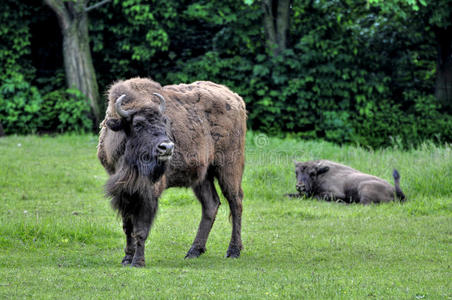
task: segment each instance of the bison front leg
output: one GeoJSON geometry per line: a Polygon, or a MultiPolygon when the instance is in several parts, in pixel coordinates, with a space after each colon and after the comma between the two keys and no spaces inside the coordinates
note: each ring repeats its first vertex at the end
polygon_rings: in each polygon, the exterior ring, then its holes
{"type": "Polygon", "coordinates": [[[126,246],[124,250],[125,251],[125,255],[121,263],[124,266],[131,264],[132,262],[133,257],[135,253],[135,240],[132,235],[133,231],[133,224],[131,218],[132,217],[123,217],[123,229],[126,236],[126,246]]]}
{"type": "Polygon", "coordinates": [[[220,204],[220,200],[218,195],[215,189],[213,178],[207,179],[198,186],[193,188],[195,194],[200,202],[202,206],[202,218],[199,225],[197,234],[195,239],[191,247],[184,258],[195,258],[199,256],[206,251],[206,243],[210,232],[214,222],[220,204]]]}
{"type": "Polygon", "coordinates": [[[292,193],[288,193],[284,194],[285,197],[294,198],[299,198],[306,197],[306,194],[302,193],[296,193],[298,194],[292,193]]]}
{"type": "Polygon", "coordinates": [[[157,201],[151,203],[147,203],[140,208],[136,214],[132,216],[133,230],[132,236],[135,241],[135,252],[131,264],[132,267],[145,267],[145,243],[149,233],[155,214],[157,210],[157,201]]]}

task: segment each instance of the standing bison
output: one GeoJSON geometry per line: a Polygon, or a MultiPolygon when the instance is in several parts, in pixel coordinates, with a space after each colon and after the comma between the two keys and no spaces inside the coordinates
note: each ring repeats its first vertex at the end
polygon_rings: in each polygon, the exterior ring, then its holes
{"type": "Polygon", "coordinates": [[[206,243],[217,213],[220,202],[214,183],[215,177],[229,205],[232,218],[232,234],[226,257],[239,257],[242,248],[241,233],[241,222],[243,193],[241,183],[244,166],[244,152],[246,128],[246,111],[244,102],[241,97],[224,86],[206,81],[200,81],[190,84],[171,85],[162,87],[159,83],[146,78],[134,78],[116,83],[109,89],[108,95],[109,101],[105,119],[101,124],[101,128],[98,147],[98,158],[110,176],[106,184],[106,195],[111,198],[112,207],[117,210],[122,218],[126,240],[125,255],[121,264],[141,267],[145,265],[145,242],[157,210],[159,197],[165,189],[172,187],[191,187],[202,206],[202,215],[197,234],[191,247],[185,257],[190,258],[197,257],[206,251],[206,243]]]}

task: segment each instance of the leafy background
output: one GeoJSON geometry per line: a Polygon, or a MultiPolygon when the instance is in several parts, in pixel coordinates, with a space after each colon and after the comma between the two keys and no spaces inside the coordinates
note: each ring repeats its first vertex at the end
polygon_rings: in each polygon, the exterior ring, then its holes
{"type": "MultiPolygon", "coordinates": [[[[292,1],[287,48],[277,56],[270,55],[265,46],[265,34],[262,24],[263,13],[260,1],[234,1],[116,0],[89,13],[91,49],[100,90],[105,91],[114,80],[137,76],[150,77],[164,84],[202,80],[211,80],[228,86],[245,99],[249,113],[249,128],[274,135],[288,135],[309,139],[319,138],[341,144],[352,143],[373,147],[393,145],[411,146],[426,140],[442,143],[452,141],[452,104],[439,101],[434,96],[437,63],[437,42],[434,28],[451,26],[452,5],[449,0],[425,1],[292,1]]],[[[57,20],[53,12],[40,1],[23,0],[19,1],[5,0],[0,5],[0,121],[7,134],[21,134],[54,131],[58,132],[95,130],[96,126],[89,119],[89,107],[83,105],[83,96],[66,91],[62,53],[62,39],[57,20]],[[57,102],[61,103],[54,113],[49,107],[57,102]],[[42,116],[43,111],[54,117],[42,116]],[[62,111],[70,112],[68,118],[62,111]],[[70,107],[63,108],[66,101],[70,107]]]]}

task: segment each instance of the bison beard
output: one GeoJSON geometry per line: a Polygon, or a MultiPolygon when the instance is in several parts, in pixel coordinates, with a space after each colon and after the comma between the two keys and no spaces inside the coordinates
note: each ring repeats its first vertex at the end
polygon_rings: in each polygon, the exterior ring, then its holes
{"type": "Polygon", "coordinates": [[[215,178],[230,206],[232,221],[232,233],[226,257],[239,257],[242,248],[241,235],[241,221],[243,193],[241,183],[244,165],[244,150],[246,127],[246,115],[245,104],[239,96],[223,86],[210,82],[200,82],[162,87],[157,83],[148,79],[135,78],[115,83],[109,90],[109,104],[104,122],[102,122],[98,148],[98,157],[110,176],[106,184],[106,195],[111,198],[112,207],[121,215],[126,239],[125,255],[121,264],[139,267],[145,265],[144,246],[158,206],[158,199],[164,189],[172,187],[191,187],[201,204],[202,216],[195,239],[185,258],[197,257],[206,251],[206,242],[215,219],[220,202],[214,183],[215,178]]]}
{"type": "Polygon", "coordinates": [[[142,175],[133,167],[124,167],[120,169],[120,171],[110,177],[106,184],[106,196],[112,198],[111,204],[113,208],[119,212],[123,218],[133,215],[139,209],[141,204],[157,202],[154,195],[152,182],[161,177],[165,170],[165,165],[157,162],[152,164],[155,168],[147,167],[145,173],[152,174],[151,178],[142,175]]]}

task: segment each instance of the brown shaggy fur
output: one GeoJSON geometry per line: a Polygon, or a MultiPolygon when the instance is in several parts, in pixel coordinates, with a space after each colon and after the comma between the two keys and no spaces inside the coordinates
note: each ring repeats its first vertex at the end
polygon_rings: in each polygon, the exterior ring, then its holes
{"type": "MultiPolygon", "coordinates": [[[[352,168],[341,164],[326,160],[316,160],[318,161],[295,162],[295,167],[297,182],[297,189],[300,194],[330,201],[357,202],[364,204],[387,202],[394,200],[396,197],[404,201],[405,196],[400,188],[400,176],[397,170],[394,170],[393,175],[395,183],[395,188],[386,181],[378,177],[363,173],[352,168]]],[[[291,193],[289,196],[294,197],[291,193]]]]}
{"type": "Polygon", "coordinates": [[[98,147],[98,158],[110,176],[107,186],[107,193],[112,199],[113,208],[118,209],[123,218],[124,228],[127,237],[126,256],[122,263],[137,266],[144,266],[144,245],[150,226],[157,207],[157,201],[164,189],[171,187],[192,187],[202,206],[202,216],[197,235],[186,257],[196,257],[204,252],[207,238],[214,221],[220,201],[214,186],[214,179],[217,178],[221,189],[230,206],[233,226],[231,241],[227,253],[227,257],[238,257],[242,248],[241,235],[242,192],[241,183],[244,166],[244,155],[246,124],[246,113],[245,104],[241,97],[231,91],[225,86],[206,81],[200,81],[189,84],[162,86],[158,83],[146,78],[135,78],[117,82],[109,89],[108,96],[109,101],[105,119],[101,124],[101,128],[98,147]],[[127,111],[150,112],[160,118],[166,118],[166,137],[174,143],[174,153],[166,166],[162,169],[163,174],[155,182],[127,167],[123,157],[130,137],[127,130],[112,130],[108,122],[121,120],[115,109],[115,102],[122,94],[126,95],[121,107],[127,111]],[[159,98],[152,93],[160,93],[166,100],[166,109],[162,116],[158,115],[159,98]],[[151,215],[145,226],[141,226],[139,220],[143,214],[151,215]]]}

